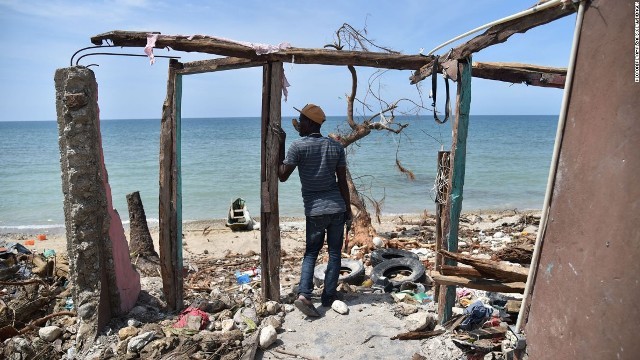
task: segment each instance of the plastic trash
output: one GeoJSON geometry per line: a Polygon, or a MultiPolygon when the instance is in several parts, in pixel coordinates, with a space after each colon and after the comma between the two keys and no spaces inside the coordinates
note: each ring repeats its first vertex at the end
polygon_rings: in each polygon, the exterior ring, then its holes
{"type": "Polygon", "coordinates": [[[241,273],[238,271],[236,271],[235,274],[236,280],[239,285],[250,283],[251,279],[249,275],[245,273],[241,273]]]}
{"type": "Polygon", "coordinates": [[[56,255],[56,254],[55,250],[51,249],[46,249],[45,251],[44,249],[43,255],[47,258],[55,257],[56,255]]]}
{"type": "Polygon", "coordinates": [[[69,296],[66,300],[64,307],[67,310],[73,310],[74,306],[74,303],[72,298],[70,297],[69,296]]]}

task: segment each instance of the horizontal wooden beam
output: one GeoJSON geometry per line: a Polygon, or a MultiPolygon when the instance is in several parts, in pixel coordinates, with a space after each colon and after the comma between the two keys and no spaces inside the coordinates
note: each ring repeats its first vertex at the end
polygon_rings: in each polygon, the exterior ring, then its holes
{"type": "Polygon", "coordinates": [[[262,66],[266,63],[266,61],[229,57],[221,58],[206,60],[202,60],[182,63],[180,68],[176,72],[177,74],[186,75],[204,73],[209,72],[229,70],[262,66]]]}
{"type": "MultiPolygon", "coordinates": [[[[493,45],[505,42],[508,38],[517,33],[524,33],[530,29],[553,21],[576,12],[576,8],[570,5],[567,6],[558,4],[558,6],[550,7],[510,21],[490,27],[482,34],[473,38],[467,42],[451,50],[447,55],[440,59],[441,62],[466,58],[472,54],[493,45]]],[[[431,56],[429,62],[423,66],[410,77],[411,83],[414,84],[422,80],[431,75],[433,65],[433,61],[435,57],[431,56]]]]}
{"type": "Polygon", "coordinates": [[[514,63],[486,62],[474,62],[472,68],[472,75],[474,77],[535,86],[558,88],[563,89],[565,84],[567,68],[562,68],[514,63]]]}
{"type": "Polygon", "coordinates": [[[505,281],[521,281],[526,282],[528,274],[528,269],[526,268],[503,264],[498,262],[483,259],[475,258],[469,255],[464,255],[459,253],[455,253],[444,250],[440,250],[440,253],[447,257],[468,265],[472,266],[482,274],[487,274],[483,277],[489,277],[505,281]]]}
{"type": "Polygon", "coordinates": [[[113,31],[91,37],[91,42],[96,45],[100,45],[107,41],[115,46],[128,47],[145,47],[147,43],[147,34],[159,34],[155,43],[156,48],[168,47],[178,51],[206,53],[224,56],[264,61],[270,61],[293,62],[301,64],[338,65],[348,65],[390,69],[409,70],[417,70],[429,62],[431,58],[418,55],[408,55],[372,52],[298,48],[292,47],[269,54],[257,55],[254,48],[237,43],[209,36],[199,35],[192,37],[177,35],[163,35],[152,32],[113,31]]]}
{"type": "Polygon", "coordinates": [[[446,285],[461,286],[475,289],[495,292],[514,293],[524,293],[525,286],[525,282],[514,282],[506,283],[493,280],[478,279],[460,276],[447,276],[432,272],[430,275],[434,282],[440,285],[446,285]]]}

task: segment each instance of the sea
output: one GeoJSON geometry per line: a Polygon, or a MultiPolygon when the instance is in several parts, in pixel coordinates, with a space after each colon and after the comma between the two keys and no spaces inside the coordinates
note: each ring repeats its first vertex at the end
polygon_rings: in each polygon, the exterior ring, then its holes
{"type": "MultiPolygon", "coordinates": [[[[550,165],[558,117],[546,115],[471,115],[469,125],[462,210],[541,209],[550,165]]],[[[226,218],[230,203],[237,198],[243,198],[251,215],[258,218],[260,214],[260,117],[235,117],[231,118],[182,118],[182,221],[226,218]]],[[[347,161],[354,180],[364,197],[381,203],[383,215],[424,213],[435,211],[434,192],[438,151],[451,149],[452,120],[440,126],[429,116],[395,117],[394,123],[410,124],[399,134],[383,131],[375,131],[347,148],[347,161]],[[396,161],[414,173],[415,179],[411,180],[397,169],[396,161]]],[[[64,227],[63,201],[57,121],[0,121],[0,233],[32,229],[51,229],[64,227]]],[[[159,147],[160,119],[129,119],[125,120],[102,120],[101,125],[105,161],[113,196],[113,203],[125,224],[128,219],[126,194],[136,191],[140,192],[147,218],[152,224],[158,217],[159,147]]],[[[304,217],[299,179],[296,170],[288,181],[279,185],[280,216],[304,217]]],[[[323,134],[346,130],[345,117],[329,117],[323,127],[323,134]]],[[[297,137],[289,118],[282,118],[283,127],[287,134],[287,146],[297,137]]]]}

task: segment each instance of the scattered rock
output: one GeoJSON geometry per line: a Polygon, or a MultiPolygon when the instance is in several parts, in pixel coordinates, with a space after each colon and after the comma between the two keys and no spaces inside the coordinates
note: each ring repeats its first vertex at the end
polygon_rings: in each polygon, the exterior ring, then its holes
{"type": "Polygon", "coordinates": [[[62,335],[63,332],[62,329],[57,326],[48,326],[40,329],[38,333],[39,337],[43,340],[48,342],[52,342],[62,335]]]}
{"type": "Polygon", "coordinates": [[[274,315],[280,311],[280,305],[278,302],[274,301],[267,301],[265,305],[266,305],[266,312],[270,315],[274,315]]]}
{"type": "Polygon", "coordinates": [[[141,350],[154,338],[156,333],[154,331],[150,331],[134,337],[129,340],[127,348],[129,352],[137,353],[141,350]]]}
{"type": "Polygon", "coordinates": [[[433,315],[425,312],[417,312],[419,313],[412,314],[406,317],[406,322],[405,326],[408,331],[417,331],[424,330],[428,331],[433,330],[436,324],[437,320],[433,315]]]}
{"type": "Polygon", "coordinates": [[[233,320],[237,329],[244,330],[251,329],[251,328],[255,329],[259,323],[259,320],[255,308],[243,307],[239,309],[234,315],[233,320]]]}
{"type": "Polygon", "coordinates": [[[222,332],[227,332],[233,330],[235,327],[235,323],[233,319],[226,319],[222,321],[221,324],[220,330],[224,331],[222,332]]]}
{"type": "Polygon", "coordinates": [[[348,306],[343,302],[339,300],[335,300],[332,304],[331,307],[333,310],[340,314],[344,315],[348,314],[349,310],[348,306]]]}
{"type": "Polygon", "coordinates": [[[282,324],[282,322],[279,317],[272,315],[273,316],[268,316],[268,317],[262,320],[262,324],[268,326],[272,326],[276,329],[277,329],[281,328],[282,324]]]}
{"type": "Polygon", "coordinates": [[[127,321],[127,325],[130,326],[135,327],[139,327],[141,324],[142,326],[141,322],[135,319],[130,319],[127,321]]]}
{"type": "Polygon", "coordinates": [[[136,327],[132,326],[126,326],[128,327],[121,328],[118,332],[118,336],[120,340],[124,340],[133,336],[137,335],[139,331],[136,327]]]}
{"type": "Polygon", "coordinates": [[[407,316],[411,314],[415,313],[419,310],[418,309],[416,305],[402,302],[396,305],[393,309],[395,315],[398,316],[407,316]]]}
{"type": "Polygon", "coordinates": [[[293,305],[289,304],[285,304],[284,307],[285,312],[289,313],[294,311],[295,307],[293,305]]]}
{"type": "Polygon", "coordinates": [[[268,348],[277,339],[277,335],[276,330],[273,326],[269,325],[268,325],[261,329],[259,340],[259,344],[261,348],[268,348]]]}

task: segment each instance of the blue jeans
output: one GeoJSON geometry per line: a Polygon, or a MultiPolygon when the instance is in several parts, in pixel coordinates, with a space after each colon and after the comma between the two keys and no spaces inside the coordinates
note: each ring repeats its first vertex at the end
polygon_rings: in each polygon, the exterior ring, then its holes
{"type": "Polygon", "coordinates": [[[313,276],[317,258],[320,251],[324,243],[325,234],[326,232],[329,257],[324,283],[324,288],[321,299],[323,304],[326,304],[335,298],[336,291],[341,267],[341,251],[343,244],[345,217],[344,213],[338,213],[315,216],[306,216],[306,248],[302,265],[301,276],[299,286],[299,294],[304,296],[309,300],[313,290],[313,276]]]}

